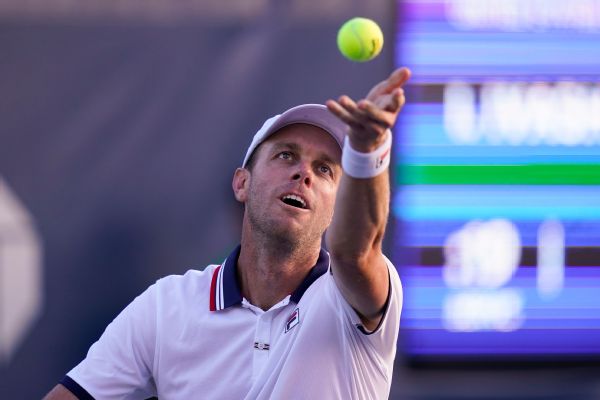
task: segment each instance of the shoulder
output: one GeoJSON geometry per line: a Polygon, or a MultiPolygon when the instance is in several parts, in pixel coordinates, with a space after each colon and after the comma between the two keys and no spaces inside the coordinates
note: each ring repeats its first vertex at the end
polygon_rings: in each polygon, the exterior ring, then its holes
{"type": "MultiPolygon", "coordinates": [[[[389,285],[387,291],[387,297],[383,316],[378,326],[373,331],[365,332],[369,335],[381,330],[382,326],[389,325],[392,329],[397,331],[399,327],[399,322],[403,304],[403,291],[401,281],[397,269],[393,264],[386,256],[382,254],[388,270],[389,285]]],[[[357,327],[362,327],[362,322],[358,314],[351,305],[347,302],[333,278],[333,273],[330,267],[327,274],[323,275],[316,283],[320,284],[315,286],[315,291],[321,290],[325,293],[329,294],[329,298],[333,300],[337,311],[343,310],[347,316],[350,323],[357,327]]],[[[359,329],[364,333],[365,329],[359,329]]],[[[392,338],[389,340],[396,340],[392,338]]]]}
{"type": "MultiPolygon", "coordinates": [[[[390,285],[389,292],[390,296],[398,296],[402,299],[402,286],[401,282],[400,277],[396,268],[392,262],[385,254],[381,254],[384,260],[388,270],[390,285]]],[[[326,274],[324,274],[317,280],[324,284],[323,281],[331,281],[331,284],[337,288],[337,286],[334,279],[332,279],[333,275],[333,271],[330,265],[326,274]]]]}
{"type": "Polygon", "coordinates": [[[208,298],[212,276],[218,265],[209,265],[203,270],[189,270],[182,275],[171,275],[161,278],[151,285],[143,292],[133,299],[119,315],[123,317],[135,315],[144,315],[149,316],[152,314],[163,312],[167,309],[180,308],[197,303],[199,299],[208,298]]]}
{"type": "MultiPolygon", "coordinates": [[[[333,271],[330,264],[326,272],[317,278],[310,286],[303,297],[310,298],[314,297],[333,289],[337,292],[339,290],[333,278],[333,271]]],[[[382,254],[388,270],[390,284],[389,293],[390,297],[395,296],[401,300],[403,295],[402,286],[398,272],[396,268],[389,258],[382,254]]]]}
{"type": "Polygon", "coordinates": [[[169,275],[158,280],[153,286],[158,301],[167,299],[171,302],[176,301],[188,301],[205,294],[207,298],[215,270],[220,266],[218,265],[208,265],[205,269],[201,270],[191,269],[186,272],[182,275],[169,275]]]}
{"type": "Polygon", "coordinates": [[[202,270],[190,269],[183,274],[179,274],[169,275],[159,279],[156,283],[156,285],[162,288],[168,288],[202,284],[202,282],[207,280],[210,281],[215,270],[220,265],[212,264],[202,270]]]}
{"type": "Polygon", "coordinates": [[[217,265],[210,265],[202,270],[191,269],[182,275],[169,275],[158,280],[150,289],[156,299],[156,303],[159,308],[166,308],[171,309],[188,305],[192,306],[200,300],[208,299],[210,291],[211,282],[215,271],[219,266],[217,265]]]}

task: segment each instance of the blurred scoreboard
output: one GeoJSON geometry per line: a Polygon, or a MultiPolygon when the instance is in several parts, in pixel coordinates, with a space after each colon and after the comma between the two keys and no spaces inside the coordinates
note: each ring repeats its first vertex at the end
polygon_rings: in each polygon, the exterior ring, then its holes
{"type": "Polygon", "coordinates": [[[527,358],[546,357],[572,359],[600,357],[600,0],[458,0],[416,1],[398,1],[395,64],[410,67],[414,75],[407,90],[408,102],[396,127],[393,211],[396,225],[392,256],[404,283],[405,301],[401,326],[401,345],[408,356],[427,358],[527,358]]]}

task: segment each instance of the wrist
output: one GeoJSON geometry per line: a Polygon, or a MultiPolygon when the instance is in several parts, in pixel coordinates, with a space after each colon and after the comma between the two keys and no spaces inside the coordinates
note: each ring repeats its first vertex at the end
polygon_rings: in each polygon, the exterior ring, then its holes
{"type": "Polygon", "coordinates": [[[357,150],[352,146],[348,137],[345,138],[342,156],[342,167],[345,173],[350,176],[356,178],[372,178],[384,172],[389,166],[391,157],[392,137],[392,133],[388,129],[386,139],[375,150],[368,152],[362,152],[357,150]]]}

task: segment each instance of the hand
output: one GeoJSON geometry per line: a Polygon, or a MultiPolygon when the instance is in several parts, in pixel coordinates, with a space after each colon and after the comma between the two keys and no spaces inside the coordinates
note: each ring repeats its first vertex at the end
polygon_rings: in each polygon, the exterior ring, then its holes
{"type": "Polygon", "coordinates": [[[386,131],[394,125],[400,111],[405,103],[404,91],[402,87],[408,80],[411,74],[409,68],[401,68],[396,70],[385,80],[374,86],[369,92],[366,98],[355,103],[351,98],[345,95],[340,96],[338,100],[327,100],[326,105],[330,111],[349,125],[349,137],[350,143],[355,150],[367,153],[372,151],[381,145],[386,138],[386,131]]]}

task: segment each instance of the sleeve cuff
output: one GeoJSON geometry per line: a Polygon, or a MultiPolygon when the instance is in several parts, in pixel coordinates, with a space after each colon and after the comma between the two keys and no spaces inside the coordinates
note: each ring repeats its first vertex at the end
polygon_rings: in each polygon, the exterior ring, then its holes
{"type": "Polygon", "coordinates": [[[361,323],[356,325],[358,330],[365,335],[370,335],[378,331],[381,327],[387,315],[389,307],[390,299],[392,291],[392,284],[388,265],[388,281],[389,281],[387,298],[385,304],[381,319],[376,327],[372,331],[368,331],[361,323]]]}
{"type": "Polygon", "coordinates": [[[93,396],[92,396],[82,387],[75,381],[67,375],[59,382],[61,384],[80,400],[95,400],[93,396]]]}

